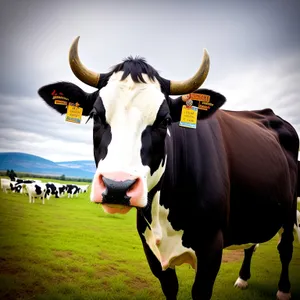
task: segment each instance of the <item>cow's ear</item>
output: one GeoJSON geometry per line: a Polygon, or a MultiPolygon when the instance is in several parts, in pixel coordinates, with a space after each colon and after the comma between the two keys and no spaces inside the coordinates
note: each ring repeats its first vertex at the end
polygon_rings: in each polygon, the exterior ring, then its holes
{"type": "Polygon", "coordinates": [[[93,107],[93,105],[99,94],[98,91],[91,93],[87,93],[77,86],[69,82],[60,82],[52,84],[41,87],[38,91],[38,93],[41,97],[49,106],[53,108],[61,114],[65,114],[67,111],[67,107],[68,103],[73,103],[78,105],[78,106],[83,108],[83,115],[88,116],[93,107]]]}
{"type": "Polygon", "coordinates": [[[193,106],[198,107],[198,120],[204,119],[209,117],[214,114],[217,110],[219,108],[226,102],[226,98],[223,95],[208,89],[200,89],[190,94],[184,95],[170,101],[169,100],[170,106],[170,111],[173,122],[178,122],[181,116],[182,106],[185,105],[187,100],[193,100],[193,106]]]}

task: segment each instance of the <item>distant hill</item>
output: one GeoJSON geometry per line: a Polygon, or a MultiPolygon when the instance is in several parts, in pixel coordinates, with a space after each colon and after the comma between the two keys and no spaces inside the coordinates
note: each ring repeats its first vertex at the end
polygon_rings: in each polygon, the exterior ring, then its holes
{"type": "Polygon", "coordinates": [[[63,175],[63,173],[66,177],[83,178],[93,178],[95,169],[94,161],[81,161],[55,162],[51,161],[38,156],[33,155],[25,153],[13,152],[0,152],[0,170],[4,171],[13,169],[16,173],[19,172],[46,175],[63,175]]]}
{"type": "Polygon", "coordinates": [[[91,160],[82,160],[80,161],[72,161],[56,162],[57,165],[69,168],[79,169],[87,171],[94,173],[96,170],[95,162],[91,160]]]}

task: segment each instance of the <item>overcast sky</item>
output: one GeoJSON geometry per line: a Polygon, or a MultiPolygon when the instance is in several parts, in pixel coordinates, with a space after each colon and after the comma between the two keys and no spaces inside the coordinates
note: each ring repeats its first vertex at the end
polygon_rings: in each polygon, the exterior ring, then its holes
{"type": "Polygon", "coordinates": [[[82,61],[88,68],[103,73],[129,55],[139,55],[145,57],[148,63],[157,69],[163,77],[175,80],[181,80],[192,76],[201,64],[203,48],[207,48],[211,59],[211,67],[208,77],[203,86],[224,94],[228,101],[223,108],[235,110],[269,108],[292,124],[300,132],[300,0],[284,0],[188,1],[137,1],[101,1],[81,1],[5,0],[1,2],[0,19],[0,64],[1,68],[0,93],[0,152],[10,151],[31,153],[55,161],[93,159],[92,134],[92,122],[79,125],[65,122],[64,118],[46,105],[36,92],[41,86],[58,81],[71,81],[90,93],[95,90],[81,83],[72,73],[68,61],[68,53],[71,43],[80,34],[79,53],[82,61]]]}

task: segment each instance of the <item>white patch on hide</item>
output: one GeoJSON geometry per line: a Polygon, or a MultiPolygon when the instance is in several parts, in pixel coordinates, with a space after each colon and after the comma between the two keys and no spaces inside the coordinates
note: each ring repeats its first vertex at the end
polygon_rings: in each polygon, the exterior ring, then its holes
{"type": "Polygon", "coordinates": [[[162,160],[157,170],[151,175],[149,174],[147,177],[147,181],[148,191],[149,191],[155,186],[156,186],[163,174],[165,170],[167,161],[167,155],[165,155],[164,165],[162,160]]]}
{"type": "Polygon", "coordinates": [[[296,225],[294,226],[294,230],[296,231],[298,239],[299,244],[300,242],[300,211],[298,210],[297,209],[296,225]]]}
{"type": "MultiPolygon", "coordinates": [[[[150,172],[150,168],[142,164],[141,154],[142,142],[142,134],[146,127],[153,125],[160,107],[165,99],[164,95],[161,91],[160,83],[155,79],[152,82],[147,75],[143,74],[143,77],[146,83],[135,83],[130,76],[121,81],[123,70],[111,76],[106,86],[100,90],[100,94],[106,113],[106,119],[111,128],[112,139],[108,147],[106,157],[99,162],[94,178],[91,191],[91,200],[94,199],[94,181],[98,179],[100,174],[106,173],[121,172],[127,173],[134,177],[139,177],[142,181],[144,188],[144,194],[138,206],[144,207],[147,203],[147,193],[149,186],[147,186],[148,181],[156,182],[157,176],[153,176],[149,180],[150,172]]],[[[163,171],[160,166],[159,172],[163,171]]]]}
{"type": "Polygon", "coordinates": [[[249,286],[248,285],[247,281],[246,281],[241,278],[239,276],[234,285],[234,287],[237,287],[241,289],[245,289],[249,286]]]}
{"type": "Polygon", "coordinates": [[[291,293],[285,293],[278,290],[277,295],[276,293],[276,298],[279,300],[290,300],[291,298],[291,293]]]}
{"type": "Polygon", "coordinates": [[[163,270],[166,270],[168,268],[173,268],[180,265],[184,263],[189,263],[195,270],[196,268],[197,259],[195,253],[191,248],[187,248],[182,245],[182,240],[183,230],[177,231],[173,229],[171,224],[167,218],[169,214],[169,209],[165,209],[164,207],[159,204],[160,192],[157,192],[154,197],[152,204],[152,208],[151,212],[152,216],[152,221],[150,225],[152,230],[147,227],[144,234],[146,241],[150,248],[157,258],[161,264],[163,270]]]}

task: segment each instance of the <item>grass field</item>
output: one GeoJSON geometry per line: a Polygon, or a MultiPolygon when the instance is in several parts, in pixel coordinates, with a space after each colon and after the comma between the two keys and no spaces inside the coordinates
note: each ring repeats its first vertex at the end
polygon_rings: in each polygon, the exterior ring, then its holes
{"type": "MultiPolygon", "coordinates": [[[[100,206],[90,203],[88,194],[80,194],[78,198],[69,199],[65,198],[45,200],[44,206],[39,199],[35,204],[28,204],[28,196],[18,194],[0,193],[0,299],[37,299],[42,300],[69,299],[157,299],[164,299],[158,280],[152,275],[145,258],[135,225],[135,210],[130,211],[127,215],[105,215],[100,206]]],[[[252,266],[252,277],[249,281],[249,289],[242,291],[234,288],[233,284],[237,277],[242,259],[241,251],[224,251],[224,261],[222,265],[215,284],[213,299],[228,299],[232,300],[243,299],[256,300],[275,299],[280,270],[280,263],[278,253],[276,249],[277,237],[260,246],[254,255],[252,266]]],[[[293,299],[300,299],[300,244],[295,240],[293,259],[290,266],[290,273],[293,299]]],[[[191,299],[190,292],[194,276],[194,270],[186,265],[177,268],[180,287],[178,299],[186,300],[191,299]]]]}

